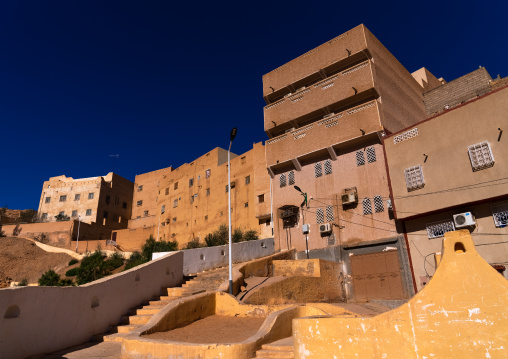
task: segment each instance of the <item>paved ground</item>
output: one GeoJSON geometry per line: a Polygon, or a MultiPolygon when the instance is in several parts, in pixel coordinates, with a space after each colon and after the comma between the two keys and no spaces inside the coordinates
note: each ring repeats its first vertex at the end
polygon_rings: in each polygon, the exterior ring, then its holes
{"type": "Polygon", "coordinates": [[[73,347],[53,353],[48,355],[42,356],[43,359],[55,359],[59,358],[76,359],[104,358],[107,359],[121,359],[121,348],[122,344],[117,342],[105,342],[99,343],[93,342],[95,343],[88,343],[73,347]]]}

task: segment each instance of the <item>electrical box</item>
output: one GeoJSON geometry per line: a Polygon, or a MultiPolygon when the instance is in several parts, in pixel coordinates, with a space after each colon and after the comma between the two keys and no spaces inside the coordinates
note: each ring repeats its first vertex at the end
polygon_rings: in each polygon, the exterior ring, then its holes
{"type": "Polygon", "coordinates": [[[310,229],[310,225],[308,224],[303,224],[302,226],[302,230],[303,234],[307,235],[308,233],[309,235],[310,229]]]}

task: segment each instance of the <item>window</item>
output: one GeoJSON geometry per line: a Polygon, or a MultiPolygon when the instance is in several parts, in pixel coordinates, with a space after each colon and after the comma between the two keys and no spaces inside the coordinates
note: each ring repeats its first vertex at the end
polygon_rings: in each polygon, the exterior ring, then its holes
{"type": "Polygon", "coordinates": [[[59,216],[65,216],[65,211],[60,211],[59,214],[59,216]]]}
{"type": "Polygon", "coordinates": [[[295,183],[295,176],[294,171],[289,171],[288,176],[288,184],[290,185],[294,185],[295,183]]]}
{"type": "Polygon", "coordinates": [[[208,215],[205,215],[205,220],[208,220],[208,215]]]}
{"type": "Polygon", "coordinates": [[[248,206],[248,202],[245,202],[244,204],[244,208],[247,208],[248,206]]]}
{"type": "Polygon", "coordinates": [[[77,210],[73,210],[71,214],[72,217],[77,217],[78,215],[77,210]]]}
{"type": "Polygon", "coordinates": [[[361,166],[365,164],[365,160],[364,153],[362,150],[360,150],[356,152],[356,156],[357,166],[361,166]]]}
{"type": "Polygon", "coordinates": [[[103,213],[103,217],[104,219],[108,218],[108,211],[104,211],[103,213]]]}
{"type": "Polygon", "coordinates": [[[451,220],[446,220],[442,221],[430,223],[426,225],[429,240],[430,239],[442,237],[443,237],[446,232],[453,231],[455,230],[453,221],[451,220]]]}
{"type": "Polygon", "coordinates": [[[138,200],[140,201],[137,201],[137,207],[143,206],[142,205],[143,201],[142,200],[138,200]]]}
{"type": "Polygon", "coordinates": [[[74,199],[75,201],[79,201],[80,199],[80,194],[75,194],[75,198],[74,199]]]}
{"type": "Polygon", "coordinates": [[[50,203],[51,199],[51,197],[46,197],[45,199],[45,203],[50,203]]]}
{"type": "Polygon", "coordinates": [[[199,182],[201,178],[201,175],[198,175],[197,179],[198,179],[199,182]]]}
{"type": "Polygon", "coordinates": [[[423,188],[425,184],[421,165],[417,165],[409,168],[405,170],[405,174],[406,184],[408,192],[416,190],[420,188],[423,188]]]}
{"type": "Polygon", "coordinates": [[[376,162],[376,157],[375,148],[371,146],[369,147],[367,147],[366,151],[367,155],[367,159],[368,163],[371,163],[376,162]]]}
{"type": "Polygon", "coordinates": [[[94,199],[94,193],[89,193],[88,196],[89,201],[90,199],[94,199]]]}
{"type": "Polygon", "coordinates": [[[191,204],[195,202],[194,201],[195,198],[193,194],[190,198],[190,202],[191,204]]]}
{"type": "Polygon", "coordinates": [[[333,222],[334,220],[334,215],[333,206],[327,206],[326,209],[326,221],[329,222],[333,222]]]}
{"type": "Polygon", "coordinates": [[[174,190],[177,190],[178,188],[178,182],[175,182],[174,185],[174,190]]]}
{"type": "Polygon", "coordinates": [[[250,184],[250,176],[246,176],[245,179],[245,183],[246,185],[250,184]]]}
{"type": "Polygon", "coordinates": [[[168,186],[165,190],[165,195],[168,195],[169,193],[169,188],[168,186]]]}
{"type": "Polygon", "coordinates": [[[323,175],[322,166],[321,162],[316,162],[314,166],[315,174],[315,178],[321,177],[323,175]]]}
{"type": "Polygon", "coordinates": [[[144,212],[144,216],[149,216],[149,210],[145,210],[144,212]]]}
{"type": "Polygon", "coordinates": [[[67,196],[66,195],[62,195],[61,197],[60,195],[59,201],[61,202],[65,202],[67,198],[67,196]]]}
{"type": "Polygon", "coordinates": [[[473,171],[477,171],[494,166],[494,158],[488,141],[485,141],[468,147],[469,156],[470,158],[471,164],[473,171]]]}
{"type": "Polygon", "coordinates": [[[262,195],[258,195],[258,203],[264,203],[264,194],[260,194],[262,195]]]}
{"type": "Polygon", "coordinates": [[[322,208],[318,208],[316,211],[316,222],[317,224],[321,224],[324,223],[324,217],[323,210],[322,208]]]}
{"type": "Polygon", "coordinates": [[[364,215],[368,215],[373,214],[372,210],[372,206],[371,201],[369,198],[365,198],[362,202],[363,212],[364,215]]]}
{"type": "Polygon", "coordinates": [[[220,214],[220,216],[223,216],[223,211],[221,211],[220,214]]]}
{"type": "Polygon", "coordinates": [[[127,207],[127,203],[125,202],[122,203],[122,208],[126,209],[127,207]]]}
{"type": "Polygon", "coordinates": [[[43,213],[41,218],[43,221],[47,220],[48,214],[49,213],[43,213]]]}
{"type": "Polygon", "coordinates": [[[324,169],[325,175],[327,175],[332,174],[332,164],[331,160],[326,160],[324,163],[324,169]]]}
{"type": "Polygon", "coordinates": [[[143,185],[138,185],[137,190],[139,192],[143,190],[143,185]]]}
{"type": "Polygon", "coordinates": [[[92,214],[92,210],[91,209],[87,209],[86,212],[86,216],[91,216],[92,214]]]}
{"type": "Polygon", "coordinates": [[[229,189],[229,185],[226,185],[225,188],[225,192],[228,193],[229,189]]]}
{"type": "Polygon", "coordinates": [[[190,178],[189,181],[189,187],[192,187],[194,182],[194,178],[190,178]]]}
{"type": "Polygon", "coordinates": [[[172,220],[173,224],[174,223],[177,221],[177,217],[173,217],[172,220]]]}
{"type": "Polygon", "coordinates": [[[165,212],[165,205],[162,205],[161,208],[161,214],[164,214],[165,212]]]}
{"type": "Polygon", "coordinates": [[[246,156],[242,156],[244,157],[241,157],[241,164],[245,164],[246,162],[246,156]]]}
{"type": "Polygon", "coordinates": [[[508,226],[508,201],[504,202],[498,203],[491,205],[495,226],[499,228],[503,228],[507,226],[508,226]]]}
{"type": "Polygon", "coordinates": [[[374,204],[375,212],[378,213],[383,212],[384,210],[384,206],[382,197],[380,195],[376,195],[374,198],[374,204]]]}
{"type": "Polygon", "coordinates": [[[281,174],[279,178],[280,185],[280,189],[281,188],[286,186],[286,178],[285,174],[281,174]]]}
{"type": "Polygon", "coordinates": [[[108,204],[110,203],[110,196],[109,195],[105,197],[105,203],[108,204]]]}
{"type": "Polygon", "coordinates": [[[175,199],[173,203],[173,208],[176,208],[178,205],[178,199],[175,199]]]}
{"type": "Polygon", "coordinates": [[[211,174],[211,170],[209,169],[208,168],[205,172],[205,178],[209,178],[211,174]]]}
{"type": "Polygon", "coordinates": [[[207,188],[206,191],[206,196],[209,196],[210,194],[210,188],[207,188]]]}

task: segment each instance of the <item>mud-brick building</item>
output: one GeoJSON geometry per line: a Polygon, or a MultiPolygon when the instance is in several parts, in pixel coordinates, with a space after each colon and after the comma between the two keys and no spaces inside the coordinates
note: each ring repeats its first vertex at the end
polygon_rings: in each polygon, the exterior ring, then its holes
{"type": "Polygon", "coordinates": [[[247,230],[256,230],[261,238],[271,237],[269,178],[266,171],[264,147],[262,143],[255,143],[252,150],[241,155],[231,154],[231,186],[227,181],[227,150],[216,148],[191,162],[174,169],[168,168],[136,176],[133,200],[133,216],[128,229],[114,232],[113,237],[121,248],[127,250],[139,249],[150,235],[160,240],[177,241],[182,249],[189,241],[196,239],[203,242],[206,235],[219,227],[219,225],[228,223],[228,191],[231,190],[231,205],[232,227],[247,230]]]}
{"type": "Polygon", "coordinates": [[[461,229],[470,229],[478,253],[507,278],[508,258],[508,158],[508,140],[506,136],[508,105],[508,83],[507,79],[493,80],[483,67],[469,74],[430,90],[424,94],[426,111],[433,115],[426,120],[386,137],[384,143],[391,184],[394,216],[401,224],[409,243],[416,285],[419,291],[428,281],[435,271],[434,252],[441,252],[441,244],[445,232],[461,229]]]}

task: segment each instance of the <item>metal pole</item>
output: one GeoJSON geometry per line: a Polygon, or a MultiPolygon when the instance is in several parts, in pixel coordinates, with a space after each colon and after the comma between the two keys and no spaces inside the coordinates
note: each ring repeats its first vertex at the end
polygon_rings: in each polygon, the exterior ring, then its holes
{"type": "Polygon", "coordinates": [[[229,294],[233,295],[233,291],[232,270],[232,236],[231,213],[231,195],[230,166],[230,153],[232,142],[231,140],[230,143],[228,151],[228,204],[229,226],[229,294]]]}
{"type": "MultiPolygon", "coordinates": [[[[306,249],[307,259],[309,259],[309,255],[308,242],[308,236],[306,233],[306,249]]],[[[302,211],[302,219],[304,225],[305,223],[304,214],[304,210],[302,205],[301,209],[302,211]]]]}
{"type": "Polygon", "coordinates": [[[79,238],[80,222],[80,217],[78,214],[78,226],[77,239],[76,250],[76,254],[78,251],[79,238]]]}

